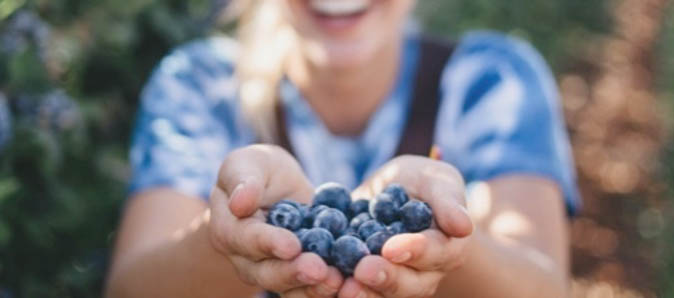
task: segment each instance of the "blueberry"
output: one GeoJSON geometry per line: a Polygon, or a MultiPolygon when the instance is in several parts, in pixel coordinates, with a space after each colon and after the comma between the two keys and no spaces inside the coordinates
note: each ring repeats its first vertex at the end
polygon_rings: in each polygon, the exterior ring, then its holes
{"type": "Polygon", "coordinates": [[[358,235],[359,235],[361,239],[365,240],[366,239],[370,236],[375,233],[387,229],[384,225],[380,223],[375,220],[369,220],[363,223],[362,223],[358,229],[358,235]]]}
{"type": "Polygon", "coordinates": [[[429,206],[425,203],[418,201],[410,201],[403,206],[400,211],[401,216],[401,220],[404,225],[406,230],[413,233],[417,232],[422,231],[429,228],[433,220],[433,216],[432,211],[429,206]]]}
{"type": "Polygon", "coordinates": [[[302,217],[303,218],[305,218],[308,214],[309,210],[310,210],[308,205],[288,199],[284,199],[282,200],[277,202],[270,208],[275,208],[275,206],[282,204],[287,204],[292,206],[299,210],[302,217]]]}
{"type": "Polygon", "coordinates": [[[343,275],[348,276],[352,275],[359,261],[364,257],[370,254],[367,245],[357,237],[346,235],[339,238],[334,242],[332,247],[331,256],[333,263],[340,271],[343,275]]]}
{"type": "Polygon", "coordinates": [[[404,224],[400,221],[396,221],[396,222],[391,223],[387,228],[388,231],[395,235],[398,234],[405,233],[406,231],[404,224]]]}
{"type": "Polygon", "coordinates": [[[304,234],[308,231],[310,230],[305,228],[300,228],[300,229],[294,232],[294,234],[299,238],[297,239],[301,239],[304,234]]]}
{"type": "Polygon", "coordinates": [[[315,253],[321,257],[327,264],[330,264],[330,254],[333,241],[334,243],[334,238],[331,233],[327,230],[322,228],[313,228],[306,231],[300,238],[302,245],[302,252],[311,252],[315,253]]]}
{"type": "Polygon", "coordinates": [[[310,208],[306,216],[304,217],[303,222],[303,227],[308,228],[312,228],[313,226],[313,222],[317,215],[322,211],[330,208],[330,207],[323,205],[315,205],[310,208]]]}
{"type": "Polygon", "coordinates": [[[326,229],[331,232],[333,236],[338,237],[342,235],[346,230],[348,226],[348,221],[346,217],[340,210],[332,208],[328,208],[320,212],[315,218],[313,224],[313,228],[322,228],[326,229]]]}
{"type": "Polygon", "coordinates": [[[344,235],[348,235],[353,236],[359,238],[359,235],[357,229],[349,228],[348,228],[344,234],[344,235]]]}
{"type": "Polygon", "coordinates": [[[349,206],[351,203],[351,198],[348,190],[344,187],[336,183],[327,183],[318,187],[314,196],[313,201],[314,201],[313,205],[325,205],[329,207],[338,209],[345,214],[347,214],[349,210],[349,206]]]}
{"type": "Polygon", "coordinates": [[[402,206],[409,201],[409,199],[408,195],[405,190],[401,185],[397,184],[389,184],[382,192],[382,193],[386,193],[392,196],[393,200],[397,203],[398,206],[402,206]]]}
{"type": "Polygon", "coordinates": [[[268,223],[272,224],[272,225],[294,231],[298,230],[302,224],[302,217],[300,211],[291,205],[289,204],[277,204],[279,205],[274,205],[272,209],[270,209],[268,216],[268,223]]]}
{"type": "Polygon", "coordinates": [[[305,220],[308,216],[309,217],[311,209],[310,208],[310,207],[304,204],[302,204],[297,208],[301,215],[303,220],[303,226],[304,224],[304,218],[305,220]]]}
{"type": "Polygon", "coordinates": [[[284,204],[288,204],[298,209],[300,209],[301,206],[306,205],[292,200],[290,199],[284,199],[275,203],[272,207],[277,205],[284,204]]]}
{"type": "Polygon", "coordinates": [[[366,244],[371,253],[377,255],[381,254],[381,250],[386,241],[394,235],[387,230],[383,230],[373,234],[366,239],[366,244]]]}
{"type": "Polygon", "coordinates": [[[365,199],[358,199],[358,200],[351,202],[349,209],[349,214],[347,214],[351,217],[354,217],[362,213],[367,212],[368,212],[369,204],[369,200],[365,199]]]}
{"type": "Polygon", "coordinates": [[[370,215],[375,219],[385,224],[389,224],[397,220],[399,216],[399,210],[400,206],[394,201],[392,196],[386,193],[380,193],[370,202],[369,209],[370,215]]]}
{"type": "Polygon", "coordinates": [[[372,219],[372,218],[369,213],[365,212],[366,213],[361,213],[351,219],[349,226],[351,228],[357,230],[360,226],[363,223],[367,221],[372,219]]]}

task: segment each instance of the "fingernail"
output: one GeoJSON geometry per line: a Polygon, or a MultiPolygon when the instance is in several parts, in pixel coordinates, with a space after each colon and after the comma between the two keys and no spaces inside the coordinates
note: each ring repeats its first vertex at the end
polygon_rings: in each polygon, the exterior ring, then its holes
{"type": "Polygon", "coordinates": [[[297,278],[301,283],[308,284],[314,284],[318,281],[303,273],[299,273],[301,274],[298,274],[297,278]]]}
{"type": "Polygon", "coordinates": [[[230,196],[230,200],[236,197],[243,187],[244,185],[242,182],[235,187],[230,196]]]}
{"type": "Polygon", "coordinates": [[[383,271],[379,271],[376,276],[374,280],[371,280],[371,284],[374,285],[379,285],[383,284],[386,280],[387,276],[385,272],[383,271]]]}
{"type": "Polygon", "coordinates": [[[367,294],[363,291],[361,291],[357,296],[357,298],[367,298],[367,294]]]}
{"type": "Polygon", "coordinates": [[[469,216],[469,212],[466,207],[462,205],[457,205],[459,206],[459,210],[460,210],[467,216],[469,216]]]}
{"type": "Polygon", "coordinates": [[[411,253],[409,252],[403,252],[403,253],[396,256],[391,259],[394,263],[403,263],[408,261],[411,257],[411,253]]]}

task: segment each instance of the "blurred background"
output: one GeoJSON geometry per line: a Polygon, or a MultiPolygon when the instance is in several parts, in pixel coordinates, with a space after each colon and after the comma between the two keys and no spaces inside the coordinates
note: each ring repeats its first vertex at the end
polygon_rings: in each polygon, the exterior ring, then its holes
{"type": "MultiPolygon", "coordinates": [[[[21,297],[99,297],[129,174],[127,150],[140,90],[154,65],[175,45],[209,34],[231,31],[232,26],[219,21],[218,14],[226,4],[226,0],[0,0],[0,145],[0,236],[0,298],[21,297]]],[[[455,39],[467,30],[479,28],[495,29],[525,38],[543,53],[555,72],[563,98],[563,105],[573,145],[585,206],[582,215],[572,220],[573,297],[674,297],[674,141],[670,136],[674,123],[669,115],[674,111],[674,5],[666,0],[509,0],[421,0],[416,14],[426,30],[455,39]]]]}

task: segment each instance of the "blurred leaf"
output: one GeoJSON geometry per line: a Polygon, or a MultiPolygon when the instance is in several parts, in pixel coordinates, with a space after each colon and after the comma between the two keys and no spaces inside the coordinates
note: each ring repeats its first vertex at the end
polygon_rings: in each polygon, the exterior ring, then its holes
{"type": "Polygon", "coordinates": [[[25,0],[0,0],[0,21],[4,20],[7,16],[11,15],[14,11],[21,7],[25,2],[25,0]]]}

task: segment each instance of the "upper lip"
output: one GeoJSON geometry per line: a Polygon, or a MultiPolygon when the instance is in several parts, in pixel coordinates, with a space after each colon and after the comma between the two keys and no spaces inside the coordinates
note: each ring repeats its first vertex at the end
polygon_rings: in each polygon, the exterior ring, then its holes
{"type": "Polygon", "coordinates": [[[359,13],[366,10],[370,5],[371,1],[367,0],[310,0],[309,5],[311,9],[321,14],[332,16],[342,16],[354,14],[359,13]]]}

